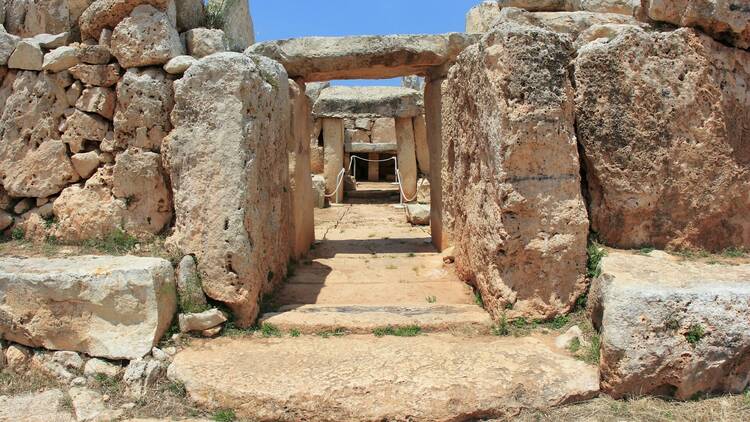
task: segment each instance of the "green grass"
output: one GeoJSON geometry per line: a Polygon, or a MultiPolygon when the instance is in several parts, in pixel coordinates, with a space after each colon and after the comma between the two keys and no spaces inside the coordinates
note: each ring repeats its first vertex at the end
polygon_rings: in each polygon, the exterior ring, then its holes
{"type": "Polygon", "coordinates": [[[492,334],[498,336],[506,336],[510,335],[510,329],[505,314],[503,314],[498,324],[492,327],[492,334]]]}
{"type": "Polygon", "coordinates": [[[575,337],[571,342],[568,348],[570,352],[574,354],[578,352],[582,346],[580,342],[579,338],[575,337]]]}
{"type": "Polygon", "coordinates": [[[25,232],[23,228],[19,227],[14,227],[11,231],[11,239],[17,241],[21,241],[25,239],[25,232]]]}
{"type": "Polygon", "coordinates": [[[600,361],[600,352],[601,340],[599,335],[595,334],[592,337],[589,345],[585,352],[587,352],[582,356],[582,360],[587,363],[594,365],[598,365],[600,361]]]}
{"type": "Polygon", "coordinates": [[[292,329],[291,331],[290,329],[289,335],[292,337],[300,337],[301,334],[299,330],[297,329],[292,329]]]}
{"type": "Polygon", "coordinates": [[[643,247],[638,250],[638,254],[643,255],[648,255],[656,249],[650,246],[645,246],[647,247],[643,247]]]}
{"type": "Polygon", "coordinates": [[[561,315],[556,317],[551,321],[548,324],[550,327],[556,330],[559,330],[565,327],[570,321],[570,317],[566,315],[561,315]]]}
{"type": "Polygon", "coordinates": [[[280,337],[283,335],[282,334],[281,330],[277,327],[271,324],[267,323],[263,323],[260,328],[261,335],[266,338],[275,337],[280,337]]]}
{"type": "Polygon", "coordinates": [[[587,265],[587,274],[589,278],[598,278],[601,274],[601,260],[606,256],[606,252],[597,241],[596,242],[593,238],[589,240],[589,243],[587,249],[588,258],[587,265]]]}
{"type": "Polygon", "coordinates": [[[187,397],[187,391],[184,383],[177,381],[171,381],[166,385],[167,390],[176,396],[181,397],[187,397]]]}
{"type": "Polygon", "coordinates": [[[387,264],[386,269],[391,270],[396,270],[397,268],[396,266],[391,264],[392,265],[388,265],[387,264]]]}
{"type": "Polygon", "coordinates": [[[211,420],[218,422],[233,422],[237,420],[236,413],[230,409],[218,410],[213,416],[211,420]]]}
{"type": "Polygon", "coordinates": [[[673,252],[673,254],[678,256],[684,259],[693,260],[693,259],[706,258],[711,254],[704,250],[700,249],[682,249],[673,252]]]}
{"type": "Polygon", "coordinates": [[[484,307],[483,299],[482,298],[481,294],[478,290],[474,292],[474,301],[477,306],[484,307]]]}
{"type": "Polygon", "coordinates": [[[431,304],[433,304],[437,302],[437,297],[433,295],[434,296],[428,296],[426,297],[426,301],[431,304]]]}
{"type": "Polygon", "coordinates": [[[341,337],[347,335],[348,333],[347,329],[341,328],[337,328],[331,331],[324,331],[317,333],[317,335],[323,338],[337,337],[341,337]]]}
{"type": "Polygon", "coordinates": [[[732,247],[733,248],[729,248],[725,249],[722,253],[722,256],[728,258],[743,258],[747,256],[746,252],[744,249],[740,248],[736,248],[732,247]]]}
{"type": "Polygon", "coordinates": [[[416,254],[414,253],[409,253],[408,256],[409,257],[411,258],[416,257],[416,254]]]}
{"type": "Polygon", "coordinates": [[[388,336],[407,337],[412,337],[420,335],[422,331],[420,326],[414,325],[409,325],[411,326],[398,327],[394,327],[390,326],[377,328],[373,330],[373,334],[378,337],[388,336]]]}
{"type": "Polygon", "coordinates": [[[83,245],[85,247],[89,247],[110,255],[122,255],[130,253],[138,243],[138,239],[130,235],[121,229],[118,228],[102,239],[97,239],[85,241],[83,245]]]}
{"type": "Polygon", "coordinates": [[[685,335],[686,340],[692,345],[696,345],[705,337],[706,333],[704,327],[699,324],[693,324],[685,335]]]}

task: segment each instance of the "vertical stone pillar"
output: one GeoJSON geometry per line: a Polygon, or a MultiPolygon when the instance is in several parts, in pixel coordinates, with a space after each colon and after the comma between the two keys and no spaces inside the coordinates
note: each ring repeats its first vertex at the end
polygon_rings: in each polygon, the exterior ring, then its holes
{"type": "Polygon", "coordinates": [[[416,201],[417,183],[417,177],[418,173],[417,169],[416,148],[414,136],[414,130],[412,118],[396,118],[396,129],[398,164],[404,196],[404,201],[416,201]]]}
{"type": "Polygon", "coordinates": [[[428,79],[425,89],[424,99],[427,141],[429,151],[430,167],[431,207],[431,232],[433,244],[441,251],[451,246],[451,238],[449,228],[445,223],[448,219],[444,218],[443,207],[442,174],[443,147],[442,130],[442,90],[446,78],[428,79]]]}
{"type": "MultiPolygon", "coordinates": [[[[326,194],[331,195],[336,190],[340,172],[344,168],[343,164],[344,158],[344,123],[342,119],[326,118],[323,121],[324,149],[324,174],[326,182],[326,194]]],[[[330,203],[342,203],[344,189],[342,180],[336,195],[330,198],[330,203]]]]}
{"type": "Polygon", "coordinates": [[[425,175],[429,177],[430,173],[430,159],[429,148],[427,142],[426,124],[424,115],[420,115],[413,119],[417,158],[419,170],[425,175]]]}
{"type": "Polygon", "coordinates": [[[294,227],[294,234],[291,238],[291,255],[295,260],[303,257],[308,251],[315,239],[314,224],[314,204],[311,174],[310,147],[309,141],[311,108],[308,98],[305,94],[305,86],[303,81],[296,82],[290,80],[290,97],[292,109],[290,138],[288,143],[289,165],[291,188],[291,200],[292,220],[294,227]]]}
{"type": "Polygon", "coordinates": [[[379,182],[379,171],[380,163],[374,160],[379,160],[380,156],[378,153],[368,153],[368,159],[373,161],[368,162],[368,181],[373,182],[379,182]]]}

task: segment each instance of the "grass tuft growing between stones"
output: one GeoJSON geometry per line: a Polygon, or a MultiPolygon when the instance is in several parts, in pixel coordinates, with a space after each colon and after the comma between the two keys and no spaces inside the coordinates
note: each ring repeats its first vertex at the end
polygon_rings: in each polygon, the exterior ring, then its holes
{"type": "Polygon", "coordinates": [[[426,297],[426,301],[431,304],[433,304],[437,302],[437,297],[433,295],[426,297]]]}
{"type": "Polygon", "coordinates": [[[281,337],[282,333],[279,328],[271,324],[267,323],[263,323],[260,328],[261,335],[265,338],[276,337],[281,337]]]}
{"type": "Polygon", "coordinates": [[[685,335],[686,340],[693,346],[697,345],[706,335],[705,329],[702,325],[698,324],[693,324],[690,328],[685,335]]]}
{"type": "Polygon", "coordinates": [[[133,250],[138,243],[138,239],[118,228],[102,239],[90,240],[84,242],[83,246],[95,249],[110,255],[121,255],[126,254],[133,250]]]}
{"type": "Polygon", "coordinates": [[[318,332],[317,335],[323,338],[337,337],[341,337],[349,334],[349,333],[346,329],[342,328],[335,328],[337,329],[326,331],[318,332]]]}
{"type": "Polygon", "coordinates": [[[408,325],[410,326],[398,327],[394,327],[390,326],[384,327],[380,327],[373,330],[373,334],[378,337],[388,336],[405,337],[414,337],[420,335],[422,332],[421,327],[414,325],[408,325]]]}
{"type": "Polygon", "coordinates": [[[590,236],[590,237],[587,249],[588,258],[587,265],[587,276],[592,279],[601,276],[601,263],[602,259],[607,255],[606,251],[596,239],[595,235],[590,236]]]}
{"type": "Polygon", "coordinates": [[[218,410],[213,416],[211,420],[218,422],[233,422],[237,420],[237,418],[234,411],[230,409],[218,410]]]}

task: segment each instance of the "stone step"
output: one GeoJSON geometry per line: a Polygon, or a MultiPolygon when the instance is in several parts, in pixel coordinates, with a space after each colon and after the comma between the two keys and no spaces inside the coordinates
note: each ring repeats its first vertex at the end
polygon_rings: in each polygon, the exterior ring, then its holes
{"type": "Polygon", "coordinates": [[[361,283],[338,283],[334,285],[320,284],[302,284],[286,283],[275,297],[275,302],[280,305],[311,304],[319,304],[338,305],[342,304],[363,305],[409,305],[428,304],[428,298],[434,297],[437,304],[473,304],[473,297],[471,289],[468,285],[458,282],[438,281],[440,282],[412,282],[408,283],[388,282],[376,282],[365,285],[361,283]]]}
{"type": "Polygon", "coordinates": [[[332,306],[326,305],[294,305],[281,307],[278,312],[265,314],[260,318],[261,323],[271,324],[285,332],[296,330],[303,334],[313,334],[341,329],[354,334],[371,334],[375,328],[419,326],[422,332],[451,332],[487,334],[493,323],[488,313],[476,305],[446,305],[427,304],[407,306],[369,306],[347,305],[332,306]]]}
{"type": "Polygon", "coordinates": [[[177,355],[168,372],[170,379],[184,384],[189,395],[198,405],[214,409],[233,409],[240,419],[267,421],[294,421],[303,420],[326,421],[459,421],[512,416],[524,409],[543,409],[594,397],[600,388],[598,370],[552,347],[552,338],[464,337],[440,334],[411,337],[382,337],[353,335],[340,337],[303,336],[265,339],[256,337],[197,340],[177,355]]]}

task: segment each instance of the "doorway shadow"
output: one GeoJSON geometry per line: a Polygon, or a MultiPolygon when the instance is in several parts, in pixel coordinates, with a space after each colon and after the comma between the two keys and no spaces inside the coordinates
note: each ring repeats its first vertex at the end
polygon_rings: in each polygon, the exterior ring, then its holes
{"type": "Polygon", "coordinates": [[[429,236],[417,238],[384,238],[362,239],[326,240],[316,247],[314,254],[315,258],[333,258],[338,255],[392,254],[429,253],[436,253],[437,251],[432,242],[429,236]]]}

